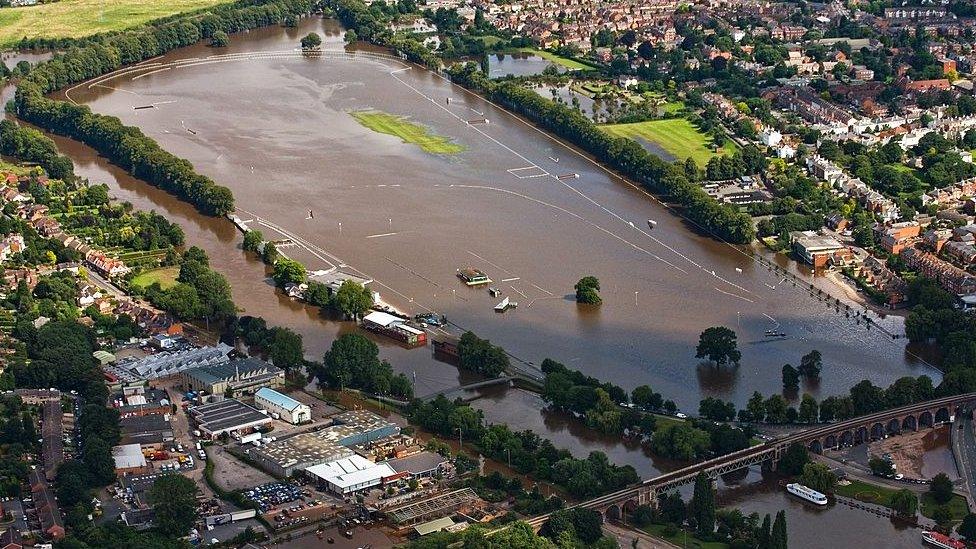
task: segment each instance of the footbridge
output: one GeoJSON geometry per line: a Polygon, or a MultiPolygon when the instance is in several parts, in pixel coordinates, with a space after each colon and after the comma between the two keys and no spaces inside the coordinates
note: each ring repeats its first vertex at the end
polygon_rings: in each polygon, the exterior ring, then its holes
{"type": "MultiPolygon", "coordinates": [[[[639,505],[656,505],[658,496],[694,482],[695,477],[702,472],[713,478],[758,464],[772,468],[790,445],[798,442],[817,454],[825,449],[858,444],[881,438],[887,435],[953,421],[957,413],[976,404],[976,392],[941,398],[905,406],[833,423],[820,425],[758,445],[702,462],[646,480],[639,484],[597,497],[573,506],[597,510],[609,519],[619,519],[625,510],[630,510],[639,505]]],[[[550,518],[547,514],[535,517],[527,521],[534,529],[539,529],[550,518]]]]}
{"type": "Polygon", "coordinates": [[[463,394],[468,391],[491,386],[505,384],[509,384],[518,377],[511,375],[506,375],[500,377],[448,388],[430,393],[419,398],[426,401],[432,400],[438,396],[443,395],[451,400],[458,396],[463,397],[463,394]]]}

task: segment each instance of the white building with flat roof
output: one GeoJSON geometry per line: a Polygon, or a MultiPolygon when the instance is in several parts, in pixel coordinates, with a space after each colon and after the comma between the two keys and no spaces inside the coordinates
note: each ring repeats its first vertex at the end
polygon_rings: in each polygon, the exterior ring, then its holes
{"type": "Polygon", "coordinates": [[[311,410],[309,406],[275,390],[266,387],[258,390],[254,395],[255,405],[259,408],[278,415],[283,420],[296,425],[307,422],[311,420],[311,410]]]}
{"type": "Polygon", "coordinates": [[[306,472],[314,478],[319,484],[333,493],[342,495],[356,492],[383,484],[387,481],[402,478],[406,476],[396,471],[386,462],[375,463],[358,455],[353,455],[347,458],[306,468],[306,472]]]}

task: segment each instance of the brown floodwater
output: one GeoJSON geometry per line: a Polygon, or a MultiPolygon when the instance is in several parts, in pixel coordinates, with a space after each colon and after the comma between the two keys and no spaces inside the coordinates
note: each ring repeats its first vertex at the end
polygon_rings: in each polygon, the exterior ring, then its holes
{"type": "MultiPolygon", "coordinates": [[[[233,190],[243,217],[261,216],[375,278],[382,297],[411,312],[433,309],[537,365],[546,356],[628,388],[646,382],[690,411],[705,394],[744,402],[755,389],[767,394],[779,389],[779,367],[815,347],[825,355],[824,380],[813,393],[837,394],[864,377],[883,385],[902,375],[940,374],[906,352],[904,344],[843,316],[735,249],[696,233],[660,205],[514,117],[418,68],[404,68],[386,60],[309,59],[285,55],[176,68],[136,78],[141,73],[71,90],[70,98],[139,126],[169,151],[191,160],[197,169],[233,190]],[[363,129],[347,113],[368,107],[408,117],[468,148],[456,157],[431,156],[395,138],[363,129]],[[738,369],[724,370],[700,364],[692,355],[699,331],[719,323],[737,328],[744,360],[738,369]],[[520,307],[501,316],[492,312],[495,299],[457,283],[454,270],[468,264],[484,269],[520,307]],[[600,277],[604,304],[599,310],[580,309],[570,298],[575,280],[588,273],[600,277]],[[764,330],[775,328],[789,333],[786,339],[766,340],[764,330]],[[541,173],[580,174],[580,178],[528,177],[541,173]],[[470,126],[465,121],[488,117],[490,124],[470,126]],[[657,228],[647,231],[646,219],[657,220],[657,228]]],[[[60,149],[74,160],[78,174],[109,185],[114,195],[142,209],[154,209],[184,226],[188,243],[204,248],[232,285],[235,301],[245,311],[303,334],[310,358],[319,358],[336,336],[356,328],[275,293],[264,265],[240,251],[240,236],[229,222],[199,215],[192,207],[129,176],[77,141],[54,137],[60,149]]],[[[635,445],[589,431],[567,416],[543,410],[541,400],[530,392],[493,390],[476,404],[490,420],[537,431],[582,457],[592,450],[605,451],[614,463],[631,464],[645,477],[674,467],[635,445]]],[[[871,515],[838,509],[816,512],[799,505],[753,473],[733,493],[748,493],[747,499],[729,500],[747,511],[773,512],[785,506],[790,517],[791,546],[817,547],[826,528],[844,543],[915,547],[918,537],[871,515]]],[[[232,37],[231,47],[218,52],[200,45],[170,53],[158,62],[229,53],[291,50],[303,34],[315,30],[324,35],[326,49],[342,49],[342,29],[332,21],[312,19],[296,29],[263,29],[232,37]]],[[[472,376],[433,359],[429,348],[407,350],[383,338],[374,338],[395,369],[415,375],[418,395],[471,381],[472,376]]],[[[314,257],[286,247],[315,268],[314,257]]],[[[897,332],[900,318],[888,317],[885,326],[897,332]]]]}
{"type": "MultiPolygon", "coordinates": [[[[939,372],[906,353],[904,341],[864,327],[752,260],[740,250],[698,234],[660,204],[606,172],[575,151],[430,72],[384,59],[305,58],[295,53],[299,36],[314,28],[326,36],[325,49],[342,51],[341,30],[334,22],[313,19],[296,29],[264,29],[233,37],[230,49],[218,51],[202,45],[178,50],[153,61],[161,65],[71,89],[69,98],[138,126],[168,150],[191,161],[198,170],[233,189],[241,217],[265,219],[328,252],[330,258],[372,276],[383,298],[412,313],[431,309],[501,345],[515,355],[536,365],[547,356],[628,389],[645,382],[689,411],[707,394],[743,403],[755,389],[767,394],[780,389],[780,367],[817,348],[825,361],[822,384],[808,389],[817,394],[840,393],[865,377],[883,386],[901,375],[928,373],[938,382],[939,372]],[[466,148],[455,156],[431,155],[394,137],[363,128],[349,113],[367,108],[405,116],[466,148]],[[743,365],[734,369],[716,368],[693,358],[698,333],[713,324],[734,327],[739,335],[743,365]],[[458,283],[454,270],[469,265],[484,269],[520,307],[503,315],[492,312],[497,299],[458,283]],[[571,296],[576,279],[593,274],[601,280],[604,304],[596,310],[576,305],[571,296]],[[219,62],[206,56],[280,51],[259,57],[241,55],[219,62]],[[767,339],[766,329],[782,330],[787,338],[767,339]]],[[[139,194],[141,206],[180,212],[191,243],[206,240],[216,266],[228,275],[242,307],[283,325],[302,325],[311,354],[318,356],[345,325],[315,321],[317,312],[280,298],[261,280],[263,267],[237,251],[239,237],[228,222],[200,217],[173,199],[132,182],[119,195],[139,194]]],[[[428,348],[409,351],[384,343],[383,353],[399,371],[417,372],[418,392],[458,383],[455,369],[431,361],[428,348]]],[[[312,269],[330,266],[294,248],[312,269]]],[[[900,318],[886,319],[897,332],[900,318]]]]}

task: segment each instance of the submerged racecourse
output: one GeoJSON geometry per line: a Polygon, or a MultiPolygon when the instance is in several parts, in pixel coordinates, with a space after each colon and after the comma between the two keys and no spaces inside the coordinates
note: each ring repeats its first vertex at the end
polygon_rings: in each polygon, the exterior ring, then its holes
{"type": "MultiPolygon", "coordinates": [[[[546,356],[629,389],[646,383],[693,414],[703,396],[718,396],[742,406],[754,390],[768,395],[781,390],[780,368],[815,348],[824,356],[823,381],[801,389],[819,396],[842,393],[863,378],[884,386],[902,375],[929,375],[938,384],[940,373],[906,350],[905,343],[829,307],[737,249],[696,233],[668,209],[567,146],[433,73],[388,57],[376,49],[343,46],[341,28],[332,20],[308,19],[295,29],[269,28],[232,36],[230,48],[189,47],[69,90],[68,98],[134,125],[234,193],[238,212],[270,238],[294,237],[306,245],[281,248],[313,270],[344,264],[370,276],[384,299],[409,312],[435,311],[537,366],[546,356]],[[363,127],[349,113],[369,109],[404,117],[464,147],[458,155],[431,155],[414,145],[363,127]],[[737,331],[743,358],[739,368],[716,369],[693,358],[699,332],[719,324],[737,331]],[[482,268],[519,307],[502,315],[492,311],[499,299],[459,283],[454,270],[468,266],[482,268]],[[572,299],[574,282],[587,274],[600,278],[604,303],[596,310],[578,307],[572,299]],[[305,58],[296,50],[300,37],[312,30],[324,35],[323,56],[305,58]],[[784,339],[766,338],[769,328],[788,334],[784,339]]],[[[266,267],[240,250],[241,237],[229,221],[202,216],[185,203],[124,173],[78,142],[53,136],[59,148],[73,159],[78,174],[109,185],[113,195],[142,209],[155,209],[183,226],[189,244],[205,248],[213,266],[227,276],[239,308],[302,333],[309,358],[319,360],[336,335],[358,329],[285,297],[268,281],[266,267]]],[[[720,490],[720,499],[763,513],[788,508],[791,546],[819,547],[826,529],[845,543],[917,547],[916,535],[872,515],[832,508],[826,512],[805,507],[753,472],[746,479],[720,490]],[[843,511],[844,530],[832,528],[843,511]]],[[[489,420],[536,431],[579,456],[602,449],[614,463],[633,465],[644,478],[675,466],[650,457],[642,447],[592,432],[573,419],[545,409],[538,395],[495,387],[475,404],[489,420]]],[[[418,396],[473,380],[473,376],[432,358],[430,347],[407,350],[389,340],[371,336],[395,369],[415,376],[418,396]]],[[[904,331],[899,316],[876,320],[893,334],[904,331]]]]}
{"type": "MultiPolygon", "coordinates": [[[[338,28],[330,21],[312,20],[301,29],[267,29],[233,37],[231,48],[189,47],[67,91],[68,98],[139,127],[169,151],[192,162],[197,170],[232,189],[240,217],[253,220],[268,238],[292,235],[320,251],[314,255],[299,247],[282,249],[314,270],[345,264],[370,276],[384,299],[411,313],[433,311],[505,347],[513,355],[537,365],[546,356],[629,389],[644,382],[692,412],[703,395],[716,395],[742,405],[755,389],[767,395],[780,390],[780,367],[814,348],[822,351],[825,366],[820,387],[805,388],[817,394],[838,394],[864,378],[884,386],[902,375],[928,374],[938,382],[938,372],[906,351],[905,343],[836,310],[755,261],[743,251],[694,232],[674,213],[569,147],[433,73],[375,52],[342,49],[338,28]],[[458,155],[436,155],[360,125],[350,112],[374,110],[404,117],[464,147],[458,155]],[[699,332],[719,324],[737,331],[743,358],[739,368],[717,369],[693,358],[699,332]],[[519,308],[497,315],[487,291],[465,287],[454,275],[457,267],[481,268],[519,308]],[[571,298],[575,281],[588,274],[600,278],[604,303],[597,310],[578,306],[571,298]],[[304,56],[296,50],[299,35],[319,26],[328,34],[320,56],[304,56]],[[786,333],[786,338],[767,338],[770,328],[786,333]]],[[[457,373],[445,365],[418,374],[418,395],[457,383],[457,373]]],[[[430,361],[428,351],[385,348],[395,368],[409,372],[430,361]]],[[[320,355],[332,335],[306,337],[311,350],[320,355]]],[[[892,333],[903,331],[898,317],[879,321],[892,333]]],[[[250,303],[277,299],[269,287],[250,303]]],[[[245,274],[224,268],[236,288],[245,274]]]]}

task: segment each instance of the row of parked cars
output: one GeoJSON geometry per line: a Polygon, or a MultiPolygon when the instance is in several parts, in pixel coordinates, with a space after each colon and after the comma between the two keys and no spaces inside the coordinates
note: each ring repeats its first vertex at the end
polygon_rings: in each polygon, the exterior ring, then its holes
{"type": "Polygon", "coordinates": [[[275,506],[299,500],[304,496],[308,495],[308,492],[303,492],[301,488],[292,484],[284,483],[268,483],[245,491],[244,495],[258,504],[262,513],[266,512],[275,506]]]}

